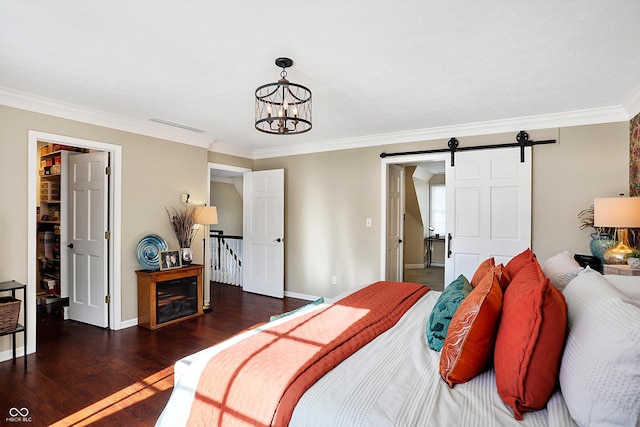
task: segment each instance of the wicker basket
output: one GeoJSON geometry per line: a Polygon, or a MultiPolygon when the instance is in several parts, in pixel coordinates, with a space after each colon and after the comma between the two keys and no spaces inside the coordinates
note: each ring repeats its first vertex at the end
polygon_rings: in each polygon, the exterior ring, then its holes
{"type": "Polygon", "coordinates": [[[12,297],[0,297],[0,332],[6,332],[10,331],[15,330],[17,326],[20,309],[21,301],[12,297]]]}

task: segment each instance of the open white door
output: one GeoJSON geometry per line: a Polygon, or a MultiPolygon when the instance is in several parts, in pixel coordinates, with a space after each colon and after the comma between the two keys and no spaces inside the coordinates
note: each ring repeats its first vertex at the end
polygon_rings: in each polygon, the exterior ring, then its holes
{"type": "Polygon", "coordinates": [[[403,245],[402,247],[404,208],[404,168],[396,165],[389,165],[387,176],[387,223],[386,246],[386,280],[398,282],[403,280],[403,245]]]}
{"type": "Polygon", "coordinates": [[[108,308],[106,297],[108,293],[107,268],[107,250],[108,242],[106,238],[108,211],[108,194],[106,168],[108,161],[108,153],[104,152],[69,155],[68,182],[69,209],[68,228],[69,243],[67,247],[68,254],[69,292],[69,315],[71,319],[101,327],[108,327],[108,308]]]}
{"type": "Polygon", "coordinates": [[[531,246],[531,147],[526,147],[525,152],[525,162],[520,162],[520,148],[508,148],[459,152],[455,153],[455,166],[451,167],[449,162],[446,171],[447,217],[446,221],[447,235],[445,266],[445,287],[461,273],[470,280],[478,265],[487,258],[493,256],[496,263],[507,263],[512,257],[531,246]]]}
{"type": "Polygon", "coordinates": [[[254,293],[280,298],[284,297],[284,169],[270,170],[245,173],[243,183],[243,290],[254,293]]]}

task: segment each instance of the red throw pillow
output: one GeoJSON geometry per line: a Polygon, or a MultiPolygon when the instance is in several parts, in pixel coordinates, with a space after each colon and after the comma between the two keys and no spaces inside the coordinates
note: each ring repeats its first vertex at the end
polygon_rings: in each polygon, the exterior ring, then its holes
{"type": "Polygon", "coordinates": [[[541,409],[545,407],[557,384],[560,364],[565,340],[567,320],[567,309],[564,297],[549,281],[544,275],[537,261],[524,266],[510,284],[504,296],[501,318],[494,351],[494,365],[498,392],[502,399],[514,412],[514,418],[522,420],[522,412],[541,409]]]}
{"type": "Polygon", "coordinates": [[[490,257],[481,263],[476,270],[474,274],[470,283],[473,288],[477,287],[477,286],[481,281],[484,276],[495,266],[494,257],[490,257]]]}
{"type": "Polygon", "coordinates": [[[505,267],[508,273],[512,280],[515,279],[517,274],[521,269],[535,260],[537,261],[535,255],[528,247],[526,250],[517,255],[508,262],[505,267]]]}
{"type": "Polygon", "coordinates": [[[465,299],[454,314],[444,341],[440,361],[440,375],[452,388],[455,384],[467,382],[483,370],[491,358],[501,311],[502,293],[495,272],[490,271],[465,299]]]}

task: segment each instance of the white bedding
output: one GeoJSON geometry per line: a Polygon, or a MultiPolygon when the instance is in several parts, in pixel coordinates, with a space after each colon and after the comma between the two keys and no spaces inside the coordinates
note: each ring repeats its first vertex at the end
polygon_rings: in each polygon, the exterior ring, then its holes
{"type": "MultiPolygon", "coordinates": [[[[523,421],[516,421],[511,410],[502,401],[497,392],[493,371],[485,372],[467,383],[457,385],[452,390],[439,376],[439,353],[428,348],[425,332],[428,316],[441,292],[430,291],[392,328],[365,346],[322,378],[304,394],[295,409],[290,426],[486,426],[575,426],[559,391],[553,395],[546,409],[525,414],[523,421]]],[[[200,373],[211,355],[258,331],[249,331],[219,345],[195,354],[176,363],[176,382],[173,393],[157,424],[170,427],[185,425],[200,373]]],[[[272,323],[288,321],[284,318],[272,323]]],[[[299,312],[291,316],[300,315],[305,312],[299,312]]],[[[310,309],[320,309],[322,305],[310,309]]]]}
{"type": "Polygon", "coordinates": [[[309,390],[304,394],[294,411],[290,426],[502,426],[510,425],[527,426],[575,426],[565,405],[560,392],[554,394],[545,410],[525,414],[523,421],[516,421],[510,408],[505,405],[498,394],[492,369],[466,383],[457,385],[452,390],[439,376],[439,353],[428,348],[425,336],[425,328],[429,314],[440,293],[431,291],[426,295],[390,330],[377,338],[323,377],[309,390]]]}

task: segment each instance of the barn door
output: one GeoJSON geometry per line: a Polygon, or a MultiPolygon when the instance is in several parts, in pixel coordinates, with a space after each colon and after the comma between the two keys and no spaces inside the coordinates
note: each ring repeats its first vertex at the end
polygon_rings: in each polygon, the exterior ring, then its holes
{"type": "Polygon", "coordinates": [[[459,152],[455,156],[455,166],[451,167],[448,162],[446,173],[447,213],[447,226],[445,266],[445,286],[462,273],[470,280],[478,265],[487,258],[493,256],[496,264],[508,262],[511,258],[531,245],[531,147],[526,147],[525,162],[520,162],[520,148],[508,148],[459,152]]]}

